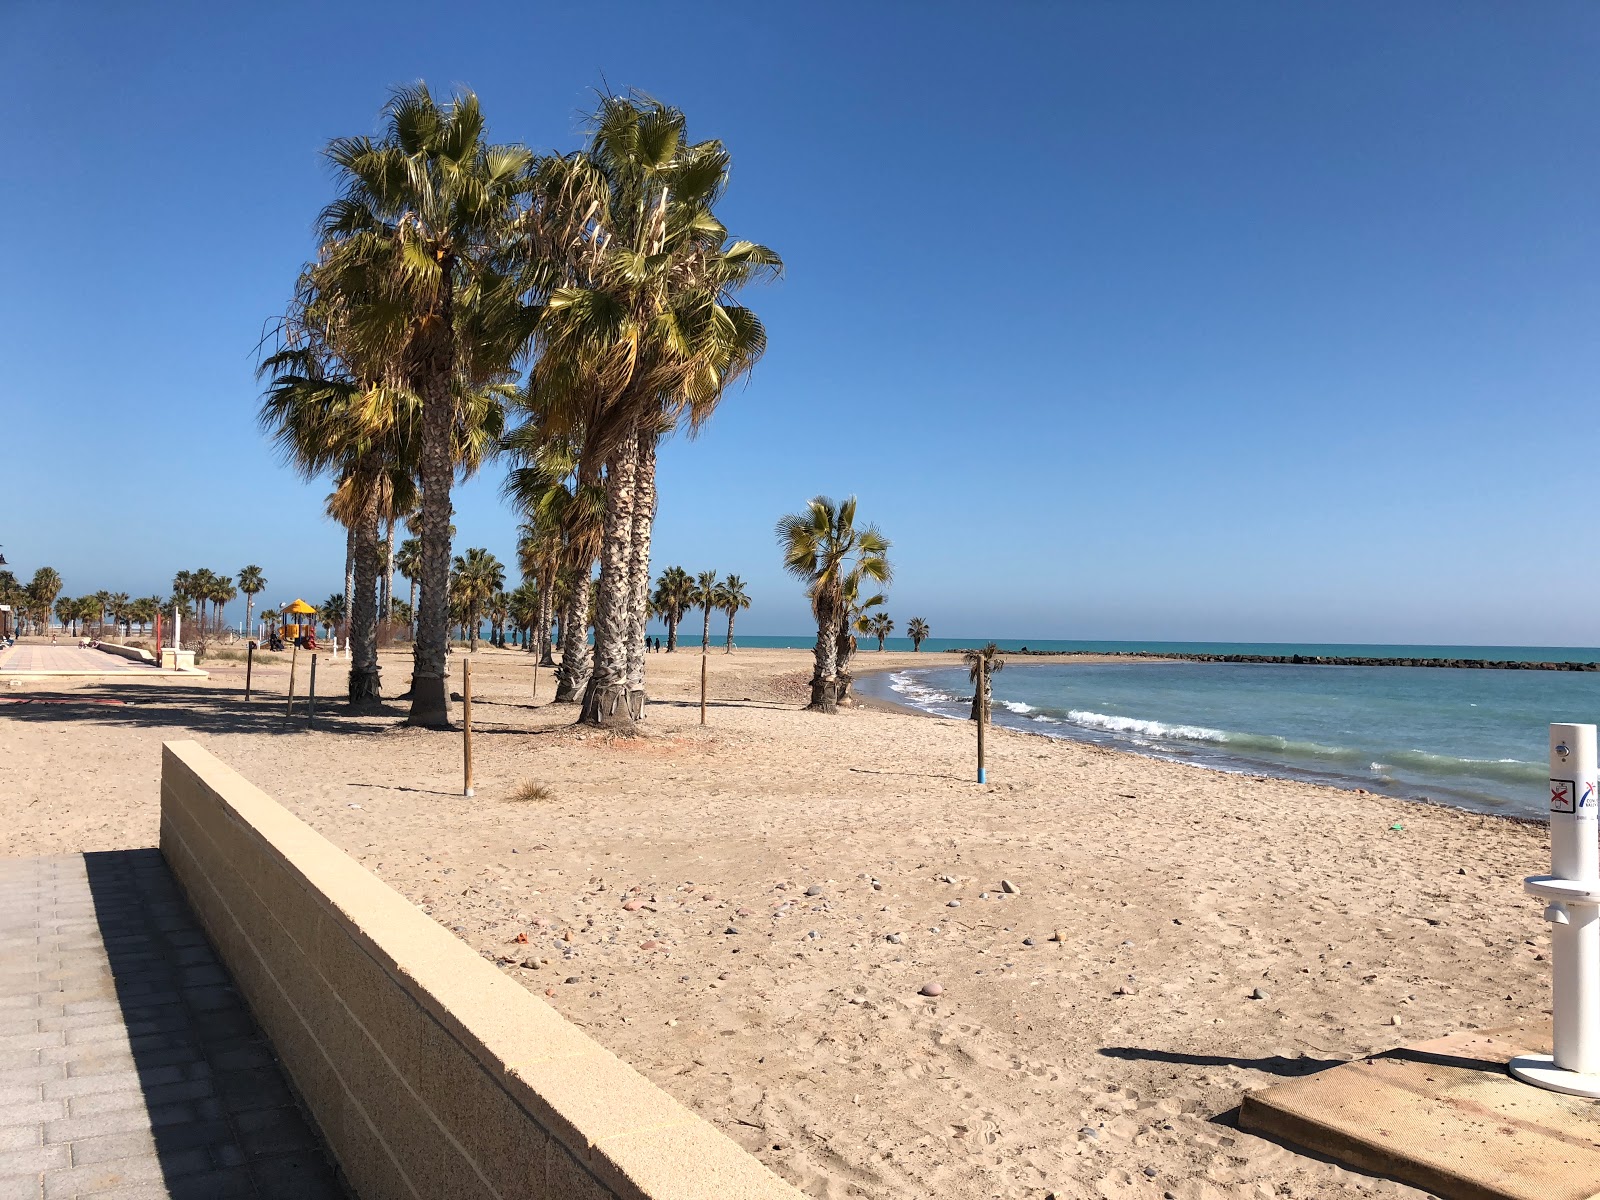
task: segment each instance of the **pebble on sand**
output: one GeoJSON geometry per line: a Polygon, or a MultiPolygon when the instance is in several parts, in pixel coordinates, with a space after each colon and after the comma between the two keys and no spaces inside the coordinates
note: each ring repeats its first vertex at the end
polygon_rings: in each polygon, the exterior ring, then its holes
{"type": "Polygon", "coordinates": [[[1259,987],[1255,987],[1251,993],[1249,998],[1253,1000],[1263,1001],[1269,998],[1267,993],[1259,987]]]}
{"type": "Polygon", "coordinates": [[[823,895],[823,888],[819,885],[814,884],[806,889],[806,895],[812,897],[823,895]]]}
{"type": "Polygon", "coordinates": [[[962,906],[960,900],[952,900],[947,903],[947,906],[953,908],[962,906]]]}
{"type": "Polygon", "coordinates": [[[629,912],[636,911],[641,907],[641,902],[636,899],[629,899],[621,906],[624,910],[629,912]]]}
{"type": "Polygon", "coordinates": [[[937,997],[942,995],[943,989],[942,984],[936,981],[931,981],[924,984],[919,991],[921,995],[927,997],[937,997]]]}
{"type": "Polygon", "coordinates": [[[1012,881],[1003,878],[1000,885],[1003,892],[1010,894],[1019,894],[1020,890],[1012,881]]]}

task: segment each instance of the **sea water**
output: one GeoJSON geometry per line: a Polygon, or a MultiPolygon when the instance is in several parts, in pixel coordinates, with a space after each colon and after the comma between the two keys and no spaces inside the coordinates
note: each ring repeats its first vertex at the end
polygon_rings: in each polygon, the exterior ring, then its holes
{"type": "MultiPolygon", "coordinates": [[[[993,721],[1016,729],[1126,749],[1162,758],[1231,771],[1283,776],[1521,816],[1544,816],[1548,725],[1552,722],[1600,722],[1600,673],[1410,667],[1354,667],[1172,662],[1032,664],[1012,658],[994,678],[993,721]]],[[[930,667],[867,675],[871,653],[856,658],[857,690],[941,716],[967,717],[973,689],[964,667],[930,667]]],[[[1407,656],[1593,660],[1593,653],[1507,648],[1414,647],[1407,656]]],[[[1400,653],[1397,647],[1330,647],[1317,650],[1298,646],[1288,650],[1255,648],[1214,652],[1327,654],[1400,653]]]]}

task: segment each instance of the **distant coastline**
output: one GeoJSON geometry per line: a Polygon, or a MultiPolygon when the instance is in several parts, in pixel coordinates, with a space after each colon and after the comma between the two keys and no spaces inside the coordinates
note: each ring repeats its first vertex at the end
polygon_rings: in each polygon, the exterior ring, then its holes
{"type": "MultiPolygon", "coordinates": [[[[1600,672],[1600,661],[1550,661],[1428,657],[1374,657],[1362,656],[1231,654],[1137,651],[1110,651],[1080,652],[1024,648],[1002,651],[1005,655],[1100,661],[1108,659],[1143,659],[1155,661],[1184,661],[1210,663],[1228,663],[1378,667],[1421,667],[1466,669],[1600,672]]],[[[951,648],[941,653],[964,654],[970,648],[951,648]]]]}

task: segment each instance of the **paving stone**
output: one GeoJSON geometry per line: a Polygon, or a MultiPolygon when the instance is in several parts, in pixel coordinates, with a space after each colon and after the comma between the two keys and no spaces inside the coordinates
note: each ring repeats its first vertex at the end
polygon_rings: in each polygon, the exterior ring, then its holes
{"type": "Polygon", "coordinates": [[[0,1177],[46,1171],[70,1165],[70,1153],[68,1147],[61,1145],[40,1145],[0,1153],[0,1177]]]}

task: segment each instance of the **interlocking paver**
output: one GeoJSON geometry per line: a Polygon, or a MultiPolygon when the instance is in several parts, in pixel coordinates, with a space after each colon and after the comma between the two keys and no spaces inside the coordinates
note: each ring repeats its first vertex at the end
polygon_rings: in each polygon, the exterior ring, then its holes
{"type": "Polygon", "coordinates": [[[155,851],[133,851],[52,859],[0,860],[0,1127],[0,1200],[90,1196],[103,1200],[254,1197],[260,1200],[305,1200],[343,1196],[314,1129],[299,1110],[266,1043],[155,851]]]}

